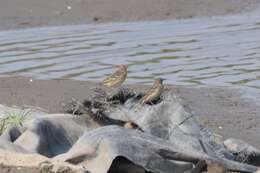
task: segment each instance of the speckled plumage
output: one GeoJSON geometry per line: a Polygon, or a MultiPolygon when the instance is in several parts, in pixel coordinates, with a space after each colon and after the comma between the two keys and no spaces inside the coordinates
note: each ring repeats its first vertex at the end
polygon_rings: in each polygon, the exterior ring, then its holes
{"type": "Polygon", "coordinates": [[[150,88],[146,94],[141,98],[141,102],[142,104],[147,103],[149,103],[159,98],[161,94],[163,91],[163,86],[162,81],[164,81],[160,78],[156,79],[152,87],[153,88],[150,88]]]}
{"type": "Polygon", "coordinates": [[[106,78],[102,83],[102,85],[109,87],[117,87],[121,85],[125,80],[127,76],[127,65],[118,65],[118,67],[117,71],[106,78]]]}

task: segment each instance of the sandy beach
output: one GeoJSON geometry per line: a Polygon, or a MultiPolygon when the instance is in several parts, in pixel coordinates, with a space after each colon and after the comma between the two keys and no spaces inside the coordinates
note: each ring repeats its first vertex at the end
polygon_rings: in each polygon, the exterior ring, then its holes
{"type": "Polygon", "coordinates": [[[175,19],[180,19],[224,15],[233,14],[252,11],[257,8],[260,2],[257,0],[200,0],[189,0],[185,1],[181,0],[130,0],[128,1],[116,0],[39,0],[9,0],[0,2],[0,30],[5,30],[49,26],[71,25],[110,22],[122,22],[141,21],[175,19]]]}

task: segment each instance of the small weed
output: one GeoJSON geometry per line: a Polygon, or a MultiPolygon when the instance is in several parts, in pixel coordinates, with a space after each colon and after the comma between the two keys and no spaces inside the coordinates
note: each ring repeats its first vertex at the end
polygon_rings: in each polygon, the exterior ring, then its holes
{"type": "Polygon", "coordinates": [[[10,110],[9,110],[5,112],[5,116],[4,117],[6,118],[2,118],[0,121],[0,134],[2,134],[5,129],[9,126],[17,126],[15,127],[23,126],[23,123],[27,116],[29,116],[31,113],[31,109],[24,109],[20,110],[16,109],[12,109],[10,110]]]}

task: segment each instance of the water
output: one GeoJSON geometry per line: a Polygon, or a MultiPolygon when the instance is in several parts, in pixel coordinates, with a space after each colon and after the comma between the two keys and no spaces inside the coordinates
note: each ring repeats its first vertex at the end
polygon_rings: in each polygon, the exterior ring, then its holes
{"type": "Polygon", "coordinates": [[[0,75],[5,76],[27,76],[42,79],[67,79],[100,81],[108,74],[114,71],[114,65],[123,63],[129,65],[129,72],[127,83],[140,83],[145,84],[153,82],[153,77],[162,77],[167,79],[166,83],[171,84],[201,86],[223,86],[240,88],[260,99],[260,15],[256,14],[248,14],[244,15],[174,21],[146,22],[81,26],[51,27],[50,28],[32,29],[17,31],[0,32],[0,75]]]}

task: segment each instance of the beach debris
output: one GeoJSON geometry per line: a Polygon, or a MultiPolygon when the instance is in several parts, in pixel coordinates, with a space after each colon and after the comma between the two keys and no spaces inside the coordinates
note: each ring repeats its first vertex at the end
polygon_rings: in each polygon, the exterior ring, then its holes
{"type": "MultiPolygon", "coordinates": [[[[91,172],[106,173],[115,170],[120,170],[120,172],[154,172],[171,173],[173,169],[175,173],[192,172],[221,172],[225,171],[240,172],[255,172],[259,170],[260,163],[259,150],[245,143],[238,142],[233,140],[229,141],[223,141],[221,137],[216,140],[216,135],[200,125],[195,120],[193,115],[175,98],[175,94],[171,91],[163,92],[161,97],[161,101],[149,106],[141,106],[140,101],[144,94],[127,89],[118,88],[114,93],[108,93],[101,90],[97,91],[94,95],[84,101],[78,101],[73,105],[78,105],[77,110],[80,116],[76,116],[71,114],[49,114],[45,116],[34,118],[23,124],[23,128],[16,128],[18,135],[13,135],[14,129],[10,128],[5,130],[4,134],[0,138],[0,148],[5,151],[14,151],[22,155],[25,153],[36,153],[48,159],[42,161],[40,165],[40,170],[59,173],[60,172],[91,172]],[[136,103],[140,106],[135,107],[136,103]],[[241,159],[242,156],[247,159],[241,159]],[[243,147],[242,151],[239,147],[243,147]]],[[[6,159],[0,154],[0,161],[6,159]]]]}
{"type": "Polygon", "coordinates": [[[42,173],[89,173],[85,171],[83,167],[71,164],[64,162],[54,161],[56,162],[45,161],[39,164],[39,168],[41,172],[42,173]]]}

